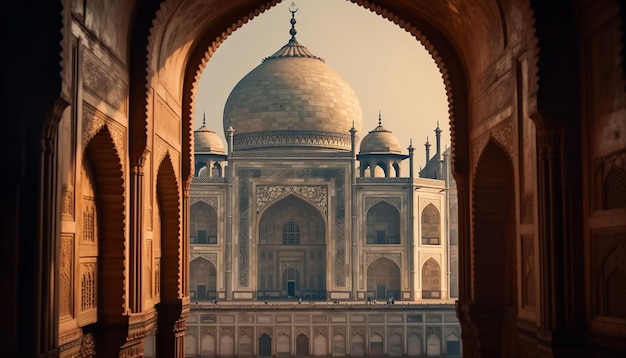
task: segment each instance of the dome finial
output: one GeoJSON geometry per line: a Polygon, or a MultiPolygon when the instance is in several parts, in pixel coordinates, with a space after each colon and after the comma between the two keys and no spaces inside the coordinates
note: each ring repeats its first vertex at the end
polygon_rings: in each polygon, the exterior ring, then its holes
{"type": "Polygon", "coordinates": [[[203,111],[203,126],[205,126],[206,122],[206,113],[207,112],[203,111]]]}
{"type": "Polygon", "coordinates": [[[291,12],[292,16],[291,21],[290,19],[291,27],[290,31],[291,37],[290,41],[296,41],[296,39],[295,35],[297,34],[297,30],[295,28],[296,21],[295,17],[295,13],[298,11],[298,7],[296,6],[295,2],[290,3],[289,11],[291,12]]]}
{"type": "Polygon", "coordinates": [[[379,113],[378,124],[380,127],[382,124],[382,119],[381,112],[379,109],[379,113]]]}

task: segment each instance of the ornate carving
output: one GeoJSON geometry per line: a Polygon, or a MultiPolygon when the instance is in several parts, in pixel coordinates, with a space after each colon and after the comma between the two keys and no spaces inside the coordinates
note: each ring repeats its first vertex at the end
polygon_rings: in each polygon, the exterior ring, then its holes
{"type": "Polygon", "coordinates": [[[522,194],[521,207],[521,219],[522,223],[529,224],[533,224],[533,216],[534,212],[533,207],[534,203],[533,198],[533,193],[522,194]]]}
{"type": "Polygon", "coordinates": [[[303,267],[302,262],[282,262],[280,266],[280,272],[284,272],[286,270],[290,268],[294,268],[296,270],[300,272],[303,272],[303,267]]]}
{"type": "Polygon", "coordinates": [[[428,337],[433,334],[440,338],[441,340],[441,327],[434,327],[428,326],[430,327],[426,327],[426,336],[428,337]]]}
{"type": "Polygon", "coordinates": [[[522,304],[524,308],[530,308],[534,309],[535,305],[536,281],[534,257],[534,238],[532,234],[522,235],[522,304]]]}
{"type": "Polygon", "coordinates": [[[263,326],[261,327],[257,327],[257,336],[260,337],[265,334],[271,337],[273,336],[273,328],[271,327],[263,326]]]}
{"type": "Polygon", "coordinates": [[[341,287],[345,287],[346,284],[344,266],[345,268],[345,250],[344,227],[344,219],[343,218],[339,219],[336,219],[336,224],[335,241],[336,247],[335,268],[335,277],[337,286],[341,287]]]}
{"type": "Polygon", "coordinates": [[[385,201],[394,206],[399,210],[401,210],[401,198],[399,197],[366,197],[365,200],[365,211],[369,210],[369,208],[378,203],[381,201],[385,201]]]}
{"type": "Polygon", "coordinates": [[[381,337],[385,337],[384,332],[384,328],[382,327],[371,327],[370,330],[370,337],[376,336],[377,335],[381,337]]]}
{"type": "Polygon", "coordinates": [[[404,331],[402,327],[391,327],[389,328],[388,329],[388,336],[395,335],[403,336],[404,331]]]}
{"type": "Polygon", "coordinates": [[[295,335],[296,337],[300,335],[301,334],[303,334],[308,337],[310,334],[310,327],[296,327],[295,331],[295,335]]]}
{"type": "Polygon", "coordinates": [[[351,335],[353,336],[358,335],[364,337],[364,331],[365,331],[363,327],[357,327],[353,326],[352,328],[351,326],[351,335]]]}
{"type": "Polygon", "coordinates": [[[420,199],[420,203],[421,209],[420,207],[420,212],[424,210],[425,207],[432,204],[439,212],[440,214],[441,212],[440,200],[434,200],[423,198],[425,199],[420,199]]]}
{"type": "Polygon", "coordinates": [[[285,130],[283,131],[269,131],[239,134],[235,134],[233,140],[235,150],[243,150],[259,148],[264,148],[295,147],[304,147],[325,148],[351,150],[351,139],[350,134],[345,134],[332,132],[314,131],[293,131],[285,130]]]}
{"type": "Polygon", "coordinates": [[[79,356],[82,357],[95,357],[96,353],[96,342],[94,337],[92,333],[87,333],[82,336],[81,343],[80,353],[79,356]]]}
{"type": "Polygon", "coordinates": [[[409,184],[410,182],[410,178],[394,177],[357,177],[356,180],[357,183],[373,183],[392,184],[390,183],[398,184],[402,183],[409,184]]]}
{"type": "Polygon", "coordinates": [[[510,117],[504,120],[493,128],[491,131],[491,136],[503,146],[512,156],[514,153],[514,146],[513,127],[513,123],[510,117]]]}
{"type": "Polygon", "coordinates": [[[91,52],[85,47],[83,52],[84,56],[83,61],[83,83],[85,87],[90,93],[103,100],[114,108],[119,109],[122,113],[127,114],[126,102],[127,94],[127,85],[121,79],[114,75],[115,73],[112,69],[107,67],[103,62],[98,59],[96,55],[91,52]]]}
{"type": "Polygon", "coordinates": [[[218,198],[215,196],[203,196],[201,197],[194,197],[190,198],[190,206],[198,202],[203,202],[211,206],[212,207],[217,211],[219,210],[218,205],[218,198]]]}
{"type": "Polygon", "coordinates": [[[252,338],[253,337],[252,332],[253,334],[253,329],[250,327],[239,327],[239,337],[247,336],[252,338]]]}
{"type": "Polygon", "coordinates": [[[214,327],[207,327],[203,326],[202,328],[201,326],[201,333],[202,337],[209,335],[210,336],[215,337],[216,333],[216,328],[214,327]]]}
{"type": "Polygon", "coordinates": [[[620,292],[626,292],[626,229],[622,228],[615,229],[595,230],[591,232],[591,267],[594,286],[592,289],[592,300],[594,313],[599,316],[611,317],[623,319],[626,319],[626,308],[623,304],[623,296],[620,292]]]}
{"type": "Polygon", "coordinates": [[[277,327],[276,331],[276,335],[278,336],[283,335],[289,338],[291,333],[291,328],[289,327],[277,327]]]}
{"type": "Polygon", "coordinates": [[[217,267],[218,266],[217,257],[217,253],[215,252],[203,251],[195,251],[195,250],[190,253],[190,262],[199,257],[200,257],[204,258],[212,263],[217,267]]]}
{"type": "Polygon", "coordinates": [[[62,212],[63,216],[65,216],[69,218],[73,218],[74,212],[74,203],[73,196],[74,194],[72,185],[66,185],[63,187],[62,200],[62,212]]]}
{"type": "MultiPolygon", "coordinates": [[[[325,327],[314,327],[313,336],[315,337],[319,335],[324,337],[328,337],[327,334],[327,328],[325,327]]],[[[335,335],[336,334],[339,332],[335,331],[335,335]]]]}
{"type": "Polygon", "coordinates": [[[74,278],[73,273],[73,265],[74,245],[73,234],[63,234],[61,239],[60,260],[60,267],[59,271],[60,277],[59,302],[59,316],[61,317],[73,315],[73,294],[73,282],[74,278]]]}
{"type": "Polygon", "coordinates": [[[409,326],[408,329],[408,333],[409,335],[414,334],[421,337],[422,333],[422,327],[416,326],[409,326]]]}
{"type": "Polygon", "coordinates": [[[229,336],[233,337],[233,340],[235,337],[235,331],[234,333],[235,328],[231,327],[220,327],[222,328],[220,330],[222,338],[224,336],[229,336]]]}
{"type": "Polygon", "coordinates": [[[328,196],[328,187],[324,185],[308,186],[310,185],[277,185],[273,186],[265,185],[260,185],[256,187],[257,193],[256,197],[257,211],[257,215],[265,207],[275,201],[288,195],[293,194],[321,209],[325,216],[327,214],[328,196]]]}
{"type": "Polygon", "coordinates": [[[344,337],[346,336],[346,328],[344,327],[333,327],[333,334],[336,335],[340,335],[344,337]]]}
{"type": "Polygon", "coordinates": [[[94,243],[95,241],[95,204],[92,198],[91,200],[84,200],[83,219],[83,230],[82,241],[94,243]]]}
{"type": "Polygon", "coordinates": [[[401,267],[402,254],[401,253],[377,252],[373,252],[371,253],[366,253],[365,256],[365,267],[369,266],[372,262],[380,258],[384,257],[389,259],[395,263],[400,267],[401,267]]]}
{"type": "Polygon", "coordinates": [[[91,138],[102,128],[106,126],[109,133],[120,158],[124,158],[125,148],[125,129],[123,126],[101,112],[96,108],[85,102],[83,105],[83,121],[82,144],[84,148],[91,138]]]}
{"type": "Polygon", "coordinates": [[[606,210],[622,208],[626,207],[626,151],[603,157],[597,161],[596,180],[596,187],[602,189],[595,194],[600,197],[594,201],[598,203],[597,207],[601,210],[606,210]]]}
{"type": "Polygon", "coordinates": [[[82,267],[81,290],[81,311],[85,311],[96,307],[96,287],[95,264],[86,264],[82,267]]]}

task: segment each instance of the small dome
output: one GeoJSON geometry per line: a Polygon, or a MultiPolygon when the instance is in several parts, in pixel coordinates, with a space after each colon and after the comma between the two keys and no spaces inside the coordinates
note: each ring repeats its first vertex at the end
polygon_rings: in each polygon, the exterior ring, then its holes
{"type": "Polygon", "coordinates": [[[387,130],[382,126],[380,116],[379,119],[379,125],[365,136],[362,140],[360,146],[360,154],[401,154],[400,146],[398,141],[391,131],[387,130]]]}
{"type": "Polygon", "coordinates": [[[215,132],[210,130],[203,124],[198,130],[194,131],[194,150],[196,154],[217,154],[224,155],[225,153],[224,146],[221,139],[219,137],[215,132]]]}

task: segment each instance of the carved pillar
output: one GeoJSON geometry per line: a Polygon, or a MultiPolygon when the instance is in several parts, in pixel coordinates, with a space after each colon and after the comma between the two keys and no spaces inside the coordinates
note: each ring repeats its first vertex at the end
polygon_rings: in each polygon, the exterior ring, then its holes
{"type": "Polygon", "coordinates": [[[39,352],[46,355],[54,355],[58,347],[58,288],[59,266],[56,261],[59,254],[59,216],[60,208],[58,199],[57,172],[58,149],[57,145],[58,125],[63,109],[69,104],[62,100],[57,100],[49,119],[44,122],[41,138],[39,177],[41,181],[41,192],[39,197],[38,236],[39,248],[34,252],[38,254],[39,259],[28,262],[42,265],[37,271],[39,275],[37,282],[39,294],[36,295],[37,305],[37,314],[39,321],[37,329],[40,335],[40,343],[39,352]]]}
{"type": "Polygon", "coordinates": [[[469,182],[464,178],[456,177],[457,188],[458,210],[458,218],[459,252],[464,254],[459,255],[458,261],[459,281],[459,297],[456,303],[456,311],[462,330],[463,352],[463,357],[479,357],[476,332],[470,318],[470,304],[472,301],[472,284],[473,280],[471,254],[472,250],[470,220],[470,207],[469,182]]]}
{"type": "Polygon", "coordinates": [[[131,174],[130,187],[130,229],[129,252],[129,267],[130,271],[129,276],[129,300],[130,308],[133,313],[137,313],[142,311],[142,267],[143,257],[142,253],[143,237],[143,203],[144,199],[143,186],[144,178],[143,167],[145,163],[145,155],[140,155],[134,162],[131,174]]]}
{"type": "Polygon", "coordinates": [[[189,297],[183,297],[175,301],[169,302],[163,302],[159,304],[158,323],[159,330],[156,342],[157,356],[162,357],[171,357],[184,358],[186,319],[189,315],[190,303],[189,297]]]}
{"type": "Polygon", "coordinates": [[[351,257],[350,261],[352,278],[351,282],[352,290],[351,288],[352,295],[352,299],[357,299],[358,279],[357,269],[358,267],[358,257],[359,259],[357,244],[357,231],[358,223],[357,219],[356,178],[356,130],[354,126],[350,129],[351,137],[351,166],[350,170],[351,180],[351,196],[350,200],[351,204],[351,257]]]}
{"type": "MultiPolygon", "coordinates": [[[[567,193],[569,189],[564,147],[566,139],[565,124],[562,120],[547,120],[545,118],[539,121],[537,138],[538,148],[538,191],[539,229],[538,248],[539,262],[540,312],[537,335],[539,352],[543,355],[556,357],[582,354],[578,349],[580,342],[568,333],[576,325],[577,307],[576,301],[581,299],[572,296],[582,295],[576,289],[576,284],[570,281],[577,278],[570,277],[575,271],[572,260],[576,255],[573,240],[575,235],[568,233],[568,213],[573,209],[567,204],[569,200],[567,193]]],[[[582,260],[577,265],[583,265],[582,260]]]]}
{"type": "MultiPolygon", "coordinates": [[[[226,199],[226,214],[224,246],[224,268],[223,275],[224,273],[225,291],[226,299],[229,300],[233,298],[232,289],[233,285],[232,264],[232,244],[234,232],[233,227],[233,215],[235,206],[234,197],[234,187],[233,189],[235,175],[232,160],[232,151],[231,151],[228,165],[228,169],[226,199]]],[[[232,142],[232,132],[229,140],[232,142]]],[[[231,146],[228,148],[232,148],[232,144],[231,146]]]]}

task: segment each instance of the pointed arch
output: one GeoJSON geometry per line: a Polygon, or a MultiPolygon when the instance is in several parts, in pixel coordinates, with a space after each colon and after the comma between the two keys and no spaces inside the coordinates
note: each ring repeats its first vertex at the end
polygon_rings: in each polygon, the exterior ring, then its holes
{"type": "Polygon", "coordinates": [[[422,267],[422,298],[427,299],[441,299],[441,268],[438,262],[433,258],[429,258],[422,267]]]}
{"type": "Polygon", "coordinates": [[[441,216],[439,210],[432,203],[429,204],[423,209],[421,217],[421,227],[422,237],[421,241],[423,245],[441,245],[441,216]]]}
{"type": "Polygon", "coordinates": [[[367,211],[366,219],[367,223],[366,232],[366,244],[401,244],[401,239],[400,235],[401,231],[401,226],[400,213],[397,207],[382,199],[381,201],[370,207],[367,211]]]}
{"type": "Polygon", "coordinates": [[[125,186],[121,160],[117,151],[111,134],[105,125],[94,135],[85,148],[84,158],[93,173],[94,187],[98,217],[97,221],[98,241],[97,300],[98,320],[103,332],[102,339],[110,342],[110,348],[114,351],[120,348],[125,339],[125,334],[119,333],[115,335],[108,332],[106,327],[124,325],[126,321],[124,314],[125,300],[125,237],[125,186]]]}
{"type": "MultiPolygon", "coordinates": [[[[483,354],[500,356],[503,348],[502,339],[504,335],[517,338],[515,321],[517,293],[516,257],[515,252],[516,247],[514,207],[514,179],[512,162],[507,151],[491,138],[479,158],[474,176],[473,237],[473,275],[474,279],[473,296],[476,303],[488,306],[492,312],[501,312],[493,317],[502,317],[492,324],[503,327],[490,337],[488,341],[499,342],[492,345],[485,342],[482,346],[483,354]]],[[[516,342],[509,342],[512,346],[507,349],[515,349],[516,342]]]]}
{"type": "Polygon", "coordinates": [[[400,298],[401,280],[401,272],[400,268],[397,264],[385,257],[381,257],[370,264],[367,269],[367,285],[368,297],[377,299],[400,298]]]}
{"type": "Polygon", "coordinates": [[[189,232],[190,238],[190,244],[209,245],[209,244],[214,245],[218,243],[218,216],[215,208],[204,201],[200,200],[190,205],[190,217],[189,215],[190,228],[189,232]]]}
{"type": "Polygon", "coordinates": [[[217,269],[213,263],[203,257],[197,257],[190,262],[189,267],[189,283],[190,297],[197,301],[216,300],[217,276],[217,269]]]}

